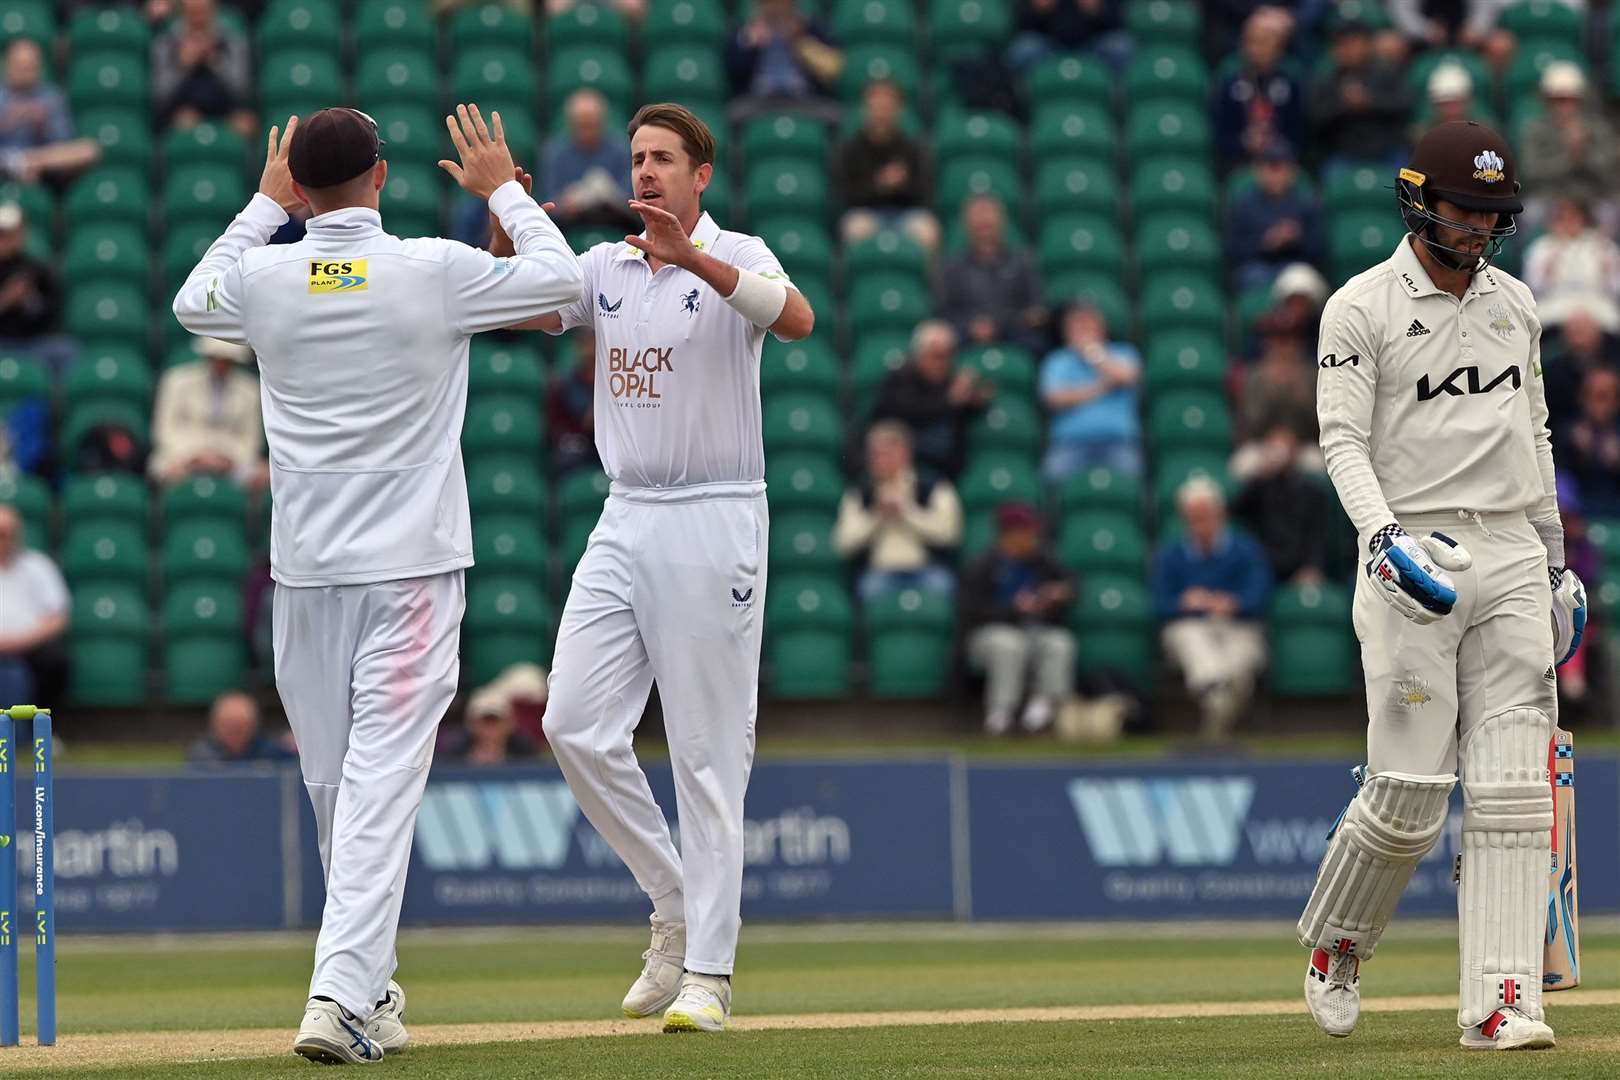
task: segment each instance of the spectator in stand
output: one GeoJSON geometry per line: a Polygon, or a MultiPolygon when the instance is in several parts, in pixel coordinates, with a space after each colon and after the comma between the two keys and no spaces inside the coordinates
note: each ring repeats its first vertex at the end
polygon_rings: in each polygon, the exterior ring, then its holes
{"type": "Polygon", "coordinates": [[[1052,417],[1043,473],[1055,485],[1076,472],[1101,467],[1135,476],[1143,470],[1137,389],[1141,376],[1141,358],[1129,342],[1110,341],[1105,316],[1093,305],[1080,301],[1067,308],[1062,319],[1063,345],[1046,356],[1040,370],[1040,394],[1052,417]]]}
{"type": "Polygon", "coordinates": [[[1049,727],[1058,709],[1074,695],[1076,643],[1065,621],[1074,599],[1074,581],[1042,546],[1040,518],[1030,506],[1012,502],[998,509],[996,545],[964,568],[960,588],[959,615],[964,628],[968,662],[986,676],[986,731],[997,736],[1008,733],[1032,673],[1034,685],[1020,716],[1023,729],[1033,732],[1049,727]]]}
{"type": "Polygon", "coordinates": [[[1425,90],[1430,109],[1429,115],[1417,117],[1409,130],[1409,141],[1414,143],[1433,126],[1441,123],[1474,120],[1490,125],[1491,119],[1475,100],[1473,79],[1467,68],[1458,63],[1446,62],[1440,64],[1430,73],[1425,90]]]}
{"type": "Polygon", "coordinates": [[[1303,584],[1320,582],[1330,569],[1335,569],[1351,551],[1353,538],[1335,533],[1340,514],[1333,494],[1319,469],[1307,469],[1302,463],[1302,447],[1294,427],[1278,423],[1259,440],[1255,466],[1233,500],[1233,517],[1255,537],[1265,552],[1273,580],[1303,584]]]}
{"type": "MultiPolygon", "coordinates": [[[[1578,488],[1568,477],[1559,477],[1557,485],[1557,502],[1564,531],[1566,567],[1575,573],[1583,583],[1604,581],[1604,562],[1602,552],[1588,535],[1582,500],[1578,488]]],[[[1578,705],[1585,701],[1592,667],[1593,643],[1599,640],[1599,635],[1592,633],[1590,626],[1574,656],[1557,669],[1557,688],[1561,708],[1571,704],[1578,705]]],[[[1610,657],[1610,664],[1619,658],[1610,657]]]]}
{"type": "Polygon", "coordinates": [[[905,425],[909,435],[908,458],[912,449],[923,472],[953,478],[958,475],[965,459],[965,428],[971,417],[983,409],[993,397],[994,386],[980,382],[975,370],[955,367],[956,333],[947,322],[926,321],[913,330],[910,362],[887,375],[879,386],[871,416],[874,421],[893,420],[905,425]]]}
{"type": "Polygon", "coordinates": [[[594,438],[595,336],[590,330],[579,329],[570,334],[570,344],[574,351],[574,365],[556,378],[547,395],[546,408],[547,430],[552,443],[552,456],[560,474],[582,466],[600,466],[594,438]]]}
{"type": "Polygon", "coordinates": [[[1300,261],[1311,262],[1318,257],[1320,246],[1318,211],[1315,196],[1298,181],[1298,166],[1291,148],[1279,139],[1258,150],[1254,187],[1231,201],[1227,225],[1226,255],[1236,266],[1238,287],[1246,288],[1270,283],[1284,266],[1300,261]]]}
{"type": "Polygon", "coordinates": [[[1246,19],[1236,68],[1216,86],[1213,122],[1218,154],[1225,165],[1234,166],[1255,157],[1280,140],[1291,146],[1301,146],[1306,133],[1304,91],[1287,64],[1287,50],[1293,26],[1293,16],[1282,8],[1261,5],[1246,19]]]}
{"type": "Polygon", "coordinates": [[[154,37],[151,48],[151,95],[161,126],[190,127],[206,119],[222,119],[247,139],[257,137],[255,119],[247,107],[253,93],[250,46],[245,37],[218,21],[216,0],[179,0],[179,19],[171,28],[154,37]]]}
{"type": "MultiPolygon", "coordinates": [[[[646,0],[611,0],[610,5],[628,22],[633,25],[640,24],[646,13],[646,0]]],[[[544,0],[545,13],[548,18],[563,14],[585,2],[594,2],[594,0],[544,0]]],[[[530,6],[522,0],[517,0],[519,6],[525,7],[530,6]]],[[[471,2],[471,0],[450,0],[451,3],[471,2]]]]}
{"type": "Polygon", "coordinates": [[[490,687],[473,694],[468,699],[462,727],[451,733],[441,752],[450,758],[470,766],[499,766],[539,758],[539,746],[518,726],[513,709],[506,695],[498,687],[490,687]]]}
{"type": "Polygon", "coordinates": [[[0,699],[8,704],[37,703],[48,706],[60,703],[66,687],[69,665],[63,639],[69,623],[70,594],[59,570],[47,554],[27,547],[23,521],[14,507],[0,503],[0,625],[0,699]]]}
{"type": "MultiPolygon", "coordinates": [[[[1415,46],[1421,48],[1458,48],[1483,51],[1500,48],[1495,39],[1507,35],[1511,47],[1511,37],[1496,27],[1500,12],[1515,0],[1388,0],[1386,7],[1396,29],[1415,46]]],[[[1584,7],[1584,0],[1568,5],[1584,7]]]]}
{"type": "Polygon", "coordinates": [[[193,347],[199,359],[175,365],[164,373],[157,386],[153,426],[153,449],[148,468],[153,479],[168,486],[198,474],[223,474],[255,490],[269,482],[258,380],[246,369],[253,356],[249,348],[212,338],[196,338],[193,347]]]}
{"type": "Polygon", "coordinates": [[[863,125],[838,148],[838,165],[843,201],[847,208],[840,227],[845,244],[862,242],[884,227],[897,227],[932,254],[938,251],[941,229],[928,204],[930,196],[927,162],[922,144],[904,133],[900,127],[904,101],[899,85],[889,80],[874,80],[864,91],[863,125]]]}
{"type": "Polygon", "coordinates": [[[1028,252],[1011,249],[1006,242],[1006,216],[1003,204],[994,195],[976,195],[963,204],[962,217],[967,246],[961,254],[943,259],[937,274],[936,307],[940,317],[951,321],[960,339],[977,345],[1012,343],[1037,352],[1046,345],[1049,313],[1044,305],[1037,263],[1028,252]]]}
{"type": "Polygon", "coordinates": [[[31,256],[26,250],[27,226],[20,207],[13,203],[0,204],[0,347],[7,350],[32,351],[55,329],[62,314],[63,298],[59,279],[51,266],[31,256]]]}
{"type": "Polygon", "coordinates": [[[1528,194],[1522,228],[1535,228],[1545,220],[1554,199],[1575,199],[1588,207],[1612,236],[1620,225],[1620,201],[1616,200],[1617,178],[1620,174],[1620,139],[1596,103],[1589,99],[1586,77],[1577,63],[1559,60],[1546,66],[1539,83],[1545,111],[1527,122],[1522,140],[1523,182],[1528,194]]]}
{"type": "Polygon", "coordinates": [[[44,57],[38,44],[28,39],[16,38],[5,49],[5,84],[0,86],[0,178],[10,177],[27,184],[41,178],[62,179],[91,165],[99,158],[100,150],[94,139],[75,138],[67,100],[58,88],[42,80],[44,57]]]}
{"type": "Polygon", "coordinates": [[[1024,72],[1055,52],[1093,51],[1117,70],[1125,68],[1131,55],[1132,45],[1129,35],[1123,31],[1122,0],[1022,0],[1017,11],[1017,36],[1008,50],[1008,63],[1015,71],[1024,72]]]}
{"type": "Polygon", "coordinates": [[[1214,741],[1227,739],[1234,721],[1251,697],[1257,676],[1267,657],[1262,621],[1271,589],[1271,576],[1266,556],[1253,539],[1227,525],[1220,486],[1205,477],[1193,477],[1177,492],[1177,504],[1185,529],[1183,537],[1170,542],[1155,557],[1150,584],[1165,651],[1184,676],[1188,690],[1200,705],[1203,738],[1214,741]]]}
{"type": "Polygon", "coordinates": [[[631,196],[630,153],[627,140],[617,133],[609,134],[606,127],[608,105],[604,97],[594,89],[584,88],[572,92],[565,104],[567,131],[548,139],[542,152],[541,190],[558,205],[552,216],[564,229],[584,225],[618,226],[634,224],[626,203],[631,196]]]}
{"type": "Polygon", "coordinates": [[[1314,145],[1321,148],[1329,168],[1364,162],[1395,163],[1405,154],[1405,127],[1411,105],[1404,70],[1375,53],[1373,32],[1359,14],[1340,19],[1331,36],[1331,66],[1319,77],[1312,90],[1310,110],[1314,133],[1314,145]]]}
{"type": "Polygon", "coordinates": [[[297,751],[289,731],[279,738],[272,738],[262,733],[258,705],[251,696],[241,691],[228,691],[215,699],[210,708],[208,734],[192,744],[187,753],[188,763],[197,766],[289,763],[297,761],[297,751]]]}
{"type": "Polygon", "coordinates": [[[735,123],[766,111],[803,110],[837,123],[843,108],[829,97],[843,66],[843,56],[822,24],[799,9],[796,0],[759,0],[748,20],[740,26],[728,49],[726,61],[735,96],[727,112],[735,123]]]}
{"type": "MultiPolygon", "coordinates": [[[[1319,271],[1307,263],[1297,262],[1284,267],[1271,284],[1271,307],[1264,318],[1274,320],[1276,324],[1289,327],[1295,335],[1303,338],[1309,351],[1318,339],[1321,313],[1329,293],[1328,284],[1319,271]]],[[[1245,344],[1245,355],[1258,357],[1260,340],[1258,336],[1245,344]]],[[[1268,325],[1263,319],[1256,327],[1256,332],[1268,325]]]]}
{"type": "Polygon", "coordinates": [[[1538,317],[1544,328],[1558,328],[1576,311],[1590,315],[1605,333],[1620,333],[1620,245],[1597,228],[1584,205],[1573,199],[1559,199],[1552,208],[1547,232],[1531,243],[1525,254],[1522,278],[1536,296],[1538,317]]]}
{"type": "Polygon", "coordinates": [[[1238,447],[1230,467],[1235,480],[1246,479],[1264,460],[1264,440],[1275,427],[1287,427],[1299,443],[1310,448],[1302,453],[1306,467],[1319,472],[1325,467],[1316,444],[1318,433],[1315,393],[1316,366],[1311,342],[1299,334],[1297,326],[1275,316],[1262,318],[1260,328],[1262,346],[1259,358],[1248,370],[1238,372],[1241,379],[1236,411],[1238,447]]]}
{"type": "Polygon", "coordinates": [[[1569,430],[1558,465],[1578,487],[1586,512],[1597,517],[1620,517],[1620,374],[1610,367],[1588,371],[1582,385],[1579,417],[1569,430]]]}
{"type": "Polygon", "coordinates": [[[1581,387],[1590,371],[1601,369],[1620,371],[1620,337],[1605,333],[1589,312],[1577,310],[1570,312],[1556,341],[1545,340],[1543,345],[1544,383],[1549,413],[1549,427],[1556,447],[1561,449],[1563,437],[1579,416],[1581,387]]]}
{"type": "Polygon", "coordinates": [[[863,558],[856,591],[866,603],[892,590],[909,587],[947,594],[954,592],[953,555],[961,537],[962,515],[959,500],[949,480],[921,477],[913,466],[910,434],[899,422],[874,423],[867,436],[867,477],[859,486],[847,490],[840,505],[833,538],[836,550],[845,558],[863,558]]]}

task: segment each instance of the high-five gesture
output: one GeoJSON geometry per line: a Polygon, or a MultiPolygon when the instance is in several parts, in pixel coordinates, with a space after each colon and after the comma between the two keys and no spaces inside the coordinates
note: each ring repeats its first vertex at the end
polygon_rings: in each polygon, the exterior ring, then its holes
{"type": "Polygon", "coordinates": [[[461,161],[439,160],[438,165],[450,174],[462,188],[481,200],[487,200],[494,191],[514,177],[515,166],[504,136],[504,129],[498,112],[492,112],[492,127],[487,127],[478,109],[475,105],[457,105],[455,114],[446,117],[447,127],[453,144],[461,161]]]}
{"type": "Polygon", "coordinates": [[[637,200],[630,200],[629,207],[641,216],[646,228],[645,238],[638,236],[626,236],[624,241],[662,263],[684,267],[697,250],[676,216],[669,211],[637,200]]]}
{"type": "Polygon", "coordinates": [[[288,118],[284,136],[279,127],[273,125],[269,132],[266,162],[260,180],[258,191],[276,201],[284,211],[290,213],[303,205],[303,201],[295,191],[288,162],[291,145],[299,118],[295,115],[288,118]]]}

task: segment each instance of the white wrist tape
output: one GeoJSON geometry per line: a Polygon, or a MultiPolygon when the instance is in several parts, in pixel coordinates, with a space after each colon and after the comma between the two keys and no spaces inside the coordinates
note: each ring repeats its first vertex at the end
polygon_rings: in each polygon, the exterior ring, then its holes
{"type": "Polygon", "coordinates": [[[750,321],[761,328],[768,328],[779,319],[787,301],[787,288],[779,282],[768,280],[759,274],[749,270],[738,268],[738,285],[724,301],[750,321]]]}

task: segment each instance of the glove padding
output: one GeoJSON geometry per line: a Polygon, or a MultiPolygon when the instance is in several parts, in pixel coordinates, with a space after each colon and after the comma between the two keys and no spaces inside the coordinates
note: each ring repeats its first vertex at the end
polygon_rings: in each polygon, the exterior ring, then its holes
{"type": "Polygon", "coordinates": [[[1555,661],[1560,667],[1571,659],[1580,645],[1587,619],[1587,600],[1584,585],[1572,570],[1565,568],[1548,571],[1552,582],[1552,623],[1555,661]]]}
{"type": "Polygon", "coordinates": [[[1366,571],[1377,592],[1406,618],[1421,625],[1432,623],[1450,613],[1455,605],[1458,594],[1451,573],[1465,571],[1473,565],[1468,551],[1443,534],[1436,532],[1420,540],[1407,534],[1397,525],[1390,525],[1378,533],[1373,544],[1373,557],[1366,567],[1366,571]]]}

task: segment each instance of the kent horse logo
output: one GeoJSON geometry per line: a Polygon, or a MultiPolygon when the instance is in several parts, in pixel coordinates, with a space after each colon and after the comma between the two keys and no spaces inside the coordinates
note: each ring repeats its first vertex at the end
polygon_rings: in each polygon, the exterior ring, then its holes
{"type": "Polygon", "coordinates": [[[698,313],[700,304],[698,300],[699,290],[695,288],[682,296],[682,306],[684,311],[690,316],[698,313]]]}

